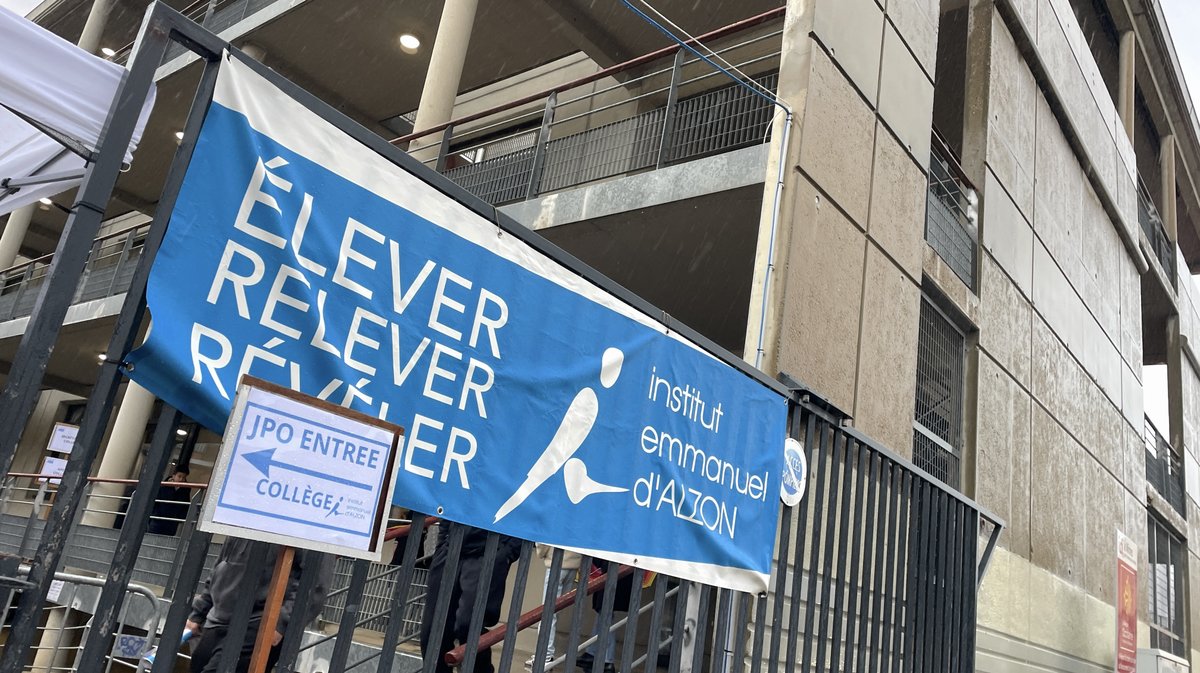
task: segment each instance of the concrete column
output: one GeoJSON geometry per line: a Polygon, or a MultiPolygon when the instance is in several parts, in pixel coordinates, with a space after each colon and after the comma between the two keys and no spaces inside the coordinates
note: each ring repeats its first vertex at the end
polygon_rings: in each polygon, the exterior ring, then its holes
{"type": "Polygon", "coordinates": [[[57,607],[48,611],[45,623],[42,629],[42,636],[39,642],[32,665],[30,669],[31,673],[51,673],[60,660],[59,649],[68,644],[65,631],[68,622],[67,617],[68,608],[62,607],[57,607]]]}
{"type": "Polygon", "coordinates": [[[1171,315],[1166,322],[1167,366],[1167,387],[1169,422],[1169,443],[1181,457],[1184,449],[1184,433],[1182,376],[1185,363],[1178,315],[1171,315]]]}
{"type": "Polygon", "coordinates": [[[9,268],[14,264],[26,234],[37,204],[29,204],[10,213],[2,234],[0,234],[0,270],[9,268]]]}
{"type": "MultiPolygon", "coordinates": [[[[131,477],[138,463],[140,449],[155,399],[154,395],[131,380],[117,412],[113,430],[100,458],[100,463],[96,476],[101,478],[124,479],[131,477]]],[[[102,527],[112,527],[115,519],[115,512],[119,509],[120,500],[109,496],[122,496],[125,490],[124,485],[96,483],[93,487],[92,494],[88,501],[89,511],[85,512],[82,520],[84,524],[102,527]]]]}
{"type": "Polygon", "coordinates": [[[77,45],[82,49],[90,53],[97,53],[100,48],[101,39],[109,17],[112,0],[93,0],[92,6],[81,35],[77,45]]]}
{"type": "MultiPolygon", "coordinates": [[[[419,131],[450,121],[460,82],[477,6],[478,0],[446,0],[435,39],[414,125],[414,130],[419,131]]],[[[440,136],[435,135],[413,141],[410,153],[421,161],[436,159],[440,136]]]]}
{"type": "Polygon", "coordinates": [[[986,183],[986,161],[990,115],[993,30],[994,3],[989,0],[971,0],[968,6],[968,18],[963,123],[962,167],[968,178],[978,187],[986,183]]]}
{"type": "Polygon", "coordinates": [[[1177,242],[1176,183],[1175,138],[1169,135],[1162,138],[1159,156],[1161,182],[1160,209],[1160,215],[1169,240],[1173,242],[1177,242]]]}
{"type": "Polygon", "coordinates": [[[1135,75],[1136,37],[1134,31],[1127,31],[1121,35],[1119,54],[1118,93],[1117,110],[1130,141],[1134,140],[1135,102],[1135,75]]]}

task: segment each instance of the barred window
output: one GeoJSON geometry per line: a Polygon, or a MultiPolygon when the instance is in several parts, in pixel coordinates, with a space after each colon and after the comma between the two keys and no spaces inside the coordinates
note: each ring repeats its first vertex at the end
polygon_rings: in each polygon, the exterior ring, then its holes
{"type": "Polygon", "coordinates": [[[961,463],[963,439],[963,410],[966,351],[966,337],[929,298],[922,296],[919,325],[915,406],[913,460],[916,465],[955,489],[960,487],[961,463]]]}
{"type": "Polygon", "coordinates": [[[1147,602],[1150,620],[1150,648],[1163,650],[1179,656],[1187,656],[1187,647],[1185,639],[1185,615],[1184,598],[1186,590],[1186,545],[1170,530],[1153,515],[1149,515],[1147,533],[1149,566],[1150,572],[1147,602]]]}

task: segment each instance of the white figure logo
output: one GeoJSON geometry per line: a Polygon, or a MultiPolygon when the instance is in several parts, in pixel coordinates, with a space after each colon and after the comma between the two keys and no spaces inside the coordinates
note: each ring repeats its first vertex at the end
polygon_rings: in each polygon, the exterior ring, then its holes
{"type": "MultiPolygon", "coordinates": [[[[586,386],[575,396],[548,445],[527,473],[525,480],[508,500],[497,511],[493,522],[498,522],[522,503],[539,487],[559,470],[564,468],[564,482],[568,497],[576,505],[591,494],[625,492],[629,489],[601,484],[588,477],[586,465],[580,460],[572,457],[590,433],[598,414],[599,404],[595,390],[586,386]]],[[[621,350],[609,347],[603,354],[600,381],[603,388],[611,388],[619,377],[624,357],[621,350]]]]}

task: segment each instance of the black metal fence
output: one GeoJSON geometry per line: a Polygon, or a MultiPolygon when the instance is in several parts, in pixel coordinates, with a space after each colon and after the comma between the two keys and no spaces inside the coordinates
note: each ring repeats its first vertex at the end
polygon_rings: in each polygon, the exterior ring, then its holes
{"type": "MultiPolygon", "coordinates": [[[[587,556],[561,596],[553,583],[529,611],[523,599],[530,583],[562,570],[563,554],[555,550],[549,568],[535,567],[533,544],[446,523],[431,559],[422,554],[421,535],[408,534],[391,570],[363,561],[351,561],[336,625],[314,640],[303,617],[290,619],[283,635],[278,670],[298,670],[302,649],[326,648],[319,670],[336,673],[352,670],[481,670],[475,663],[493,660],[501,673],[513,670],[519,632],[562,612],[559,630],[541,629],[529,663],[533,673],[574,668],[593,652],[592,666],[600,668],[611,643],[618,669],[727,673],[741,666],[759,672],[870,670],[911,673],[973,670],[977,587],[1002,525],[995,517],[904,459],[845,425],[840,414],[799,385],[790,387],[789,435],[802,442],[808,461],[807,494],[797,507],[783,509],[772,586],[761,596],[737,593],[663,576],[650,578],[640,569],[594,564],[587,556]],[[419,638],[428,644],[417,657],[406,653],[415,637],[409,606],[424,584],[419,638]],[[450,590],[472,567],[476,575],[470,599],[450,590]],[[510,584],[508,605],[496,613],[489,595],[510,584]],[[369,649],[359,637],[363,629],[383,629],[369,649]],[[390,587],[367,592],[386,573],[390,587]],[[551,641],[560,655],[546,662],[551,641]]],[[[134,121],[171,40],[184,42],[206,62],[183,136],[145,241],[76,440],[22,580],[20,597],[5,629],[0,673],[17,673],[27,667],[56,573],[69,562],[68,543],[79,529],[86,487],[122,376],[117,365],[131,348],[143,315],[146,282],[215,84],[224,42],[162,5],[154,5],[143,30],[143,41],[106,126],[106,140],[79,191],[81,204],[105,203],[112,192],[134,121]]],[[[69,217],[62,242],[48,269],[6,384],[0,415],[0,473],[7,473],[65,314],[83,271],[103,213],[81,206],[69,217]]],[[[68,667],[81,673],[97,673],[113,664],[114,631],[144,542],[159,481],[166,467],[182,415],[164,404],[103,577],[85,638],[68,667]]],[[[182,654],[179,639],[191,610],[185,599],[199,588],[214,544],[210,534],[190,529],[162,592],[173,600],[151,639],[163,634],[150,673],[168,673],[182,654]]],[[[238,58],[348,134],[393,161],[417,170],[415,162],[268,70],[235,53],[238,58]]],[[[336,562],[313,552],[300,552],[295,597],[323,596],[321,569],[336,562]]],[[[227,638],[252,638],[254,600],[240,600],[229,617],[227,638]]],[[[264,567],[274,550],[256,541],[246,551],[246,568],[264,567]]],[[[239,595],[254,596],[261,579],[247,572],[238,588],[239,595]]],[[[239,648],[227,647],[218,670],[232,670],[239,648]]],[[[500,217],[496,224],[516,236],[537,236],[500,217]]],[[[473,205],[479,204],[432,176],[442,190],[473,205]]],[[[410,531],[422,530],[426,516],[415,514],[410,531]]],[[[726,361],[761,379],[731,354],[726,361]]],[[[673,322],[672,327],[703,343],[702,337],[673,322]]],[[[606,280],[580,269],[604,288],[606,280]]]]}

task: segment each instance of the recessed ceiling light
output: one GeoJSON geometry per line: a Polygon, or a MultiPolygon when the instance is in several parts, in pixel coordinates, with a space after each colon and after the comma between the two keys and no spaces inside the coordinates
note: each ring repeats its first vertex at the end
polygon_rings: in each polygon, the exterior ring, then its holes
{"type": "Polygon", "coordinates": [[[176,434],[181,437],[185,437],[188,435],[188,431],[183,428],[179,428],[176,430],[176,434]]]}
{"type": "Polygon", "coordinates": [[[114,56],[116,52],[112,49],[107,47],[101,48],[101,52],[105,57],[110,57],[114,56]]]}
{"type": "Polygon", "coordinates": [[[421,45],[420,39],[412,34],[407,33],[400,35],[399,42],[402,50],[406,53],[413,54],[417,52],[421,45]]]}
{"type": "Polygon", "coordinates": [[[52,205],[53,202],[48,198],[44,197],[39,199],[39,202],[44,205],[48,206],[52,205]]]}
{"type": "Polygon", "coordinates": [[[175,134],[177,141],[182,141],[182,140],[184,136],[184,132],[182,131],[177,131],[175,134]]]}
{"type": "Polygon", "coordinates": [[[97,357],[99,362],[102,363],[106,362],[107,358],[105,352],[100,352],[97,357]]]}

